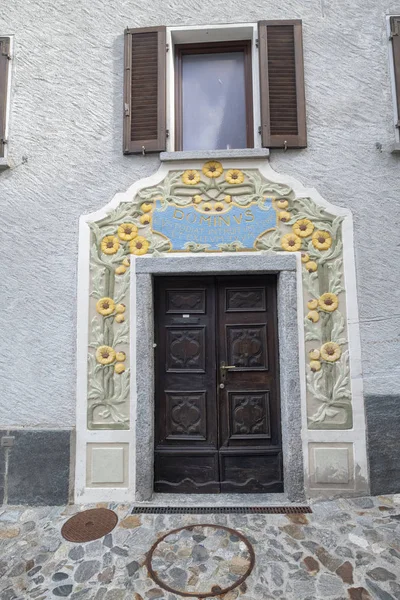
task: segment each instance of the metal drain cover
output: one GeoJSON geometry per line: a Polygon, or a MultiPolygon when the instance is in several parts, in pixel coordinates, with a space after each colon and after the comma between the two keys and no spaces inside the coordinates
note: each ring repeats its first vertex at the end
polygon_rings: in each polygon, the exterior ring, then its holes
{"type": "Polygon", "coordinates": [[[228,514],[295,514],[312,513],[310,506],[298,506],[286,505],[288,506],[248,507],[222,507],[218,506],[206,507],[196,506],[198,507],[188,507],[184,506],[180,507],[161,507],[137,506],[132,509],[132,514],[213,514],[219,513],[228,514]]]}
{"type": "Polygon", "coordinates": [[[79,543],[91,541],[102,537],[112,531],[118,522],[118,518],[115,512],[111,510],[103,508],[97,508],[80,512],[75,515],[65,522],[61,530],[62,535],[67,541],[79,543]]]}
{"type": "Polygon", "coordinates": [[[248,539],[236,530],[223,526],[211,524],[200,524],[187,526],[170,531],[161,537],[152,547],[147,555],[146,564],[150,576],[157,585],[167,591],[180,596],[199,599],[213,597],[221,598],[230,591],[242,585],[253,569],[255,560],[254,550],[248,539]]]}

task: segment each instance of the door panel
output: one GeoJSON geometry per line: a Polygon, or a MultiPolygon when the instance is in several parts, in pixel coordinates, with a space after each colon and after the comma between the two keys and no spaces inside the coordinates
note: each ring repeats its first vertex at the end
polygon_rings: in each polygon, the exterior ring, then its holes
{"type": "Polygon", "coordinates": [[[272,276],[234,276],[228,277],[160,277],[155,280],[156,348],[156,392],[155,491],[192,493],[241,492],[283,492],[277,353],[276,306],[276,278],[272,276]]]}
{"type": "Polygon", "coordinates": [[[280,416],[278,390],[275,276],[243,276],[239,277],[220,277],[217,281],[218,311],[218,356],[219,364],[225,363],[229,368],[219,372],[225,386],[219,392],[219,421],[220,479],[222,492],[279,492],[283,491],[281,460],[280,416]]]}
{"type": "Polygon", "coordinates": [[[213,278],[181,278],[155,278],[154,292],[155,312],[157,316],[155,329],[156,353],[155,469],[155,492],[196,492],[211,493],[220,491],[219,479],[216,389],[215,350],[215,283],[213,278]]]}

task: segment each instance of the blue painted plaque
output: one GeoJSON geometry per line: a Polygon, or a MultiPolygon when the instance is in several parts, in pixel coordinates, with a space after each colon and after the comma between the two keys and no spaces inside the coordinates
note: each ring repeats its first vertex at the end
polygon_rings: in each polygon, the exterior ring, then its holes
{"type": "Polygon", "coordinates": [[[262,233],[276,226],[276,213],[269,198],[261,206],[257,203],[252,203],[244,207],[234,204],[222,212],[205,212],[192,204],[184,207],[177,206],[173,204],[162,207],[158,200],[153,213],[152,224],[153,231],[161,234],[171,241],[172,251],[187,250],[187,243],[193,243],[207,246],[207,250],[212,251],[222,250],[220,246],[237,242],[244,249],[253,249],[255,241],[262,233]]]}

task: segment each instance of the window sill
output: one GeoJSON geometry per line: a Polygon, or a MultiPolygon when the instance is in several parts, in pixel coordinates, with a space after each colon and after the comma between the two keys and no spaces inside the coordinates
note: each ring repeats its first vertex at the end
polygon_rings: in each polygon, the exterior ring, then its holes
{"type": "Polygon", "coordinates": [[[10,166],[6,158],[0,157],[0,172],[9,168],[10,168],[10,166]]]}
{"type": "Polygon", "coordinates": [[[400,143],[396,142],[398,143],[394,143],[391,148],[391,153],[394,154],[400,154],[400,143]]]}
{"type": "Polygon", "coordinates": [[[225,159],[232,158],[249,158],[258,159],[263,158],[267,159],[270,153],[268,148],[246,148],[242,149],[219,150],[197,151],[188,151],[166,152],[160,152],[160,161],[203,160],[225,159]]]}

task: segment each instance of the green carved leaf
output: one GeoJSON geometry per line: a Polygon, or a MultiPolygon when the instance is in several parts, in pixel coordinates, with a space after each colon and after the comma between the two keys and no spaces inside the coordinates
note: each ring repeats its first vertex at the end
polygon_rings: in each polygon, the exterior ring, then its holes
{"type": "Polygon", "coordinates": [[[344,332],[345,326],[345,318],[339,310],[335,310],[331,315],[331,317],[333,324],[331,335],[331,340],[338,343],[338,339],[340,335],[344,332]]]}
{"type": "Polygon", "coordinates": [[[129,289],[130,281],[130,273],[129,268],[123,275],[119,275],[116,281],[116,290],[114,295],[114,299],[116,304],[123,302],[129,289]]]}
{"type": "Polygon", "coordinates": [[[237,251],[245,247],[244,246],[240,241],[234,241],[230,243],[224,243],[218,244],[218,248],[222,251],[232,252],[237,251]]]}
{"type": "Polygon", "coordinates": [[[113,346],[114,348],[121,344],[128,344],[129,342],[129,327],[128,323],[125,321],[122,323],[117,325],[115,330],[114,331],[113,346]]]}
{"type": "Polygon", "coordinates": [[[193,242],[186,242],[184,246],[185,249],[192,252],[205,252],[210,246],[210,244],[201,244],[193,242]]]}
{"type": "MultiPolygon", "coordinates": [[[[94,316],[91,322],[90,331],[90,347],[98,348],[97,347],[105,344],[104,339],[103,326],[103,322],[100,317],[94,316]]],[[[93,355],[88,355],[91,356],[93,355]]]]}

